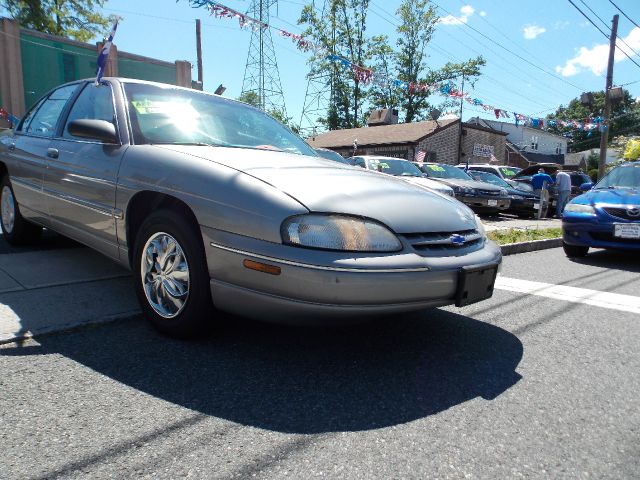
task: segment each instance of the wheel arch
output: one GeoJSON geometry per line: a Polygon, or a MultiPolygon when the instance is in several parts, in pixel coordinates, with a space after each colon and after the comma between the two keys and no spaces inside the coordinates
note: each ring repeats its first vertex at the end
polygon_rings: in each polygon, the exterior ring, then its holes
{"type": "MultiPolygon", "coordinates": [[[[196,230],[200,233],[199,223],[192,209],[182,200],[174,196],[155,191],[146,190],[136,193],[130,200],[126,208],[125,219],[126,238],[128,250],[128,257],[129,265],[133,268],[133,258],[136,239],[140,229],[146,218],[152,213],[160,209],[169,209],[183,215],[196,230]]],[[[202,236],[199,234],[199,242],[202,242],[202,236]]]]}

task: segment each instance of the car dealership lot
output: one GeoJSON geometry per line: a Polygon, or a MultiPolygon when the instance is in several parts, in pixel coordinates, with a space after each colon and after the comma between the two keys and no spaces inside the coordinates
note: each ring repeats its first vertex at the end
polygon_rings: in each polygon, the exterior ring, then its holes
{"type": "MultiPolygon", "coordinates": [[[[3,478],[129,478],[133,476],[168,478],[326,477],[335,478],[408,477],[412,478],[567,477],[632,478],[640,468],[640,414],[636,406],[640,385],[640,315],[622,307],[638,300],[640,261],[621,254],[594,252],[584,259],[569,261],[560,248],[506,257],[493,299],[463,308],[443,308],[345,328],[309,329],[265,325],[229,317],[219,334],[188,343],[161,337],[137,316],[94,328],[42,336],[19,345],[5,344],[0,351],[0,440],[3,446],[0,463],[3,478]],[[594,306],[585,302],[594,291],[616,294],[609,305],[594,306]],[[554,298],[551,286],[574,287],[572,300],[554,298]],[[526,280],[539,286],[527,294],[516,291],[526,280]]],[[[124,272],[113,272],[110,278],[91,279],[91,267],[83,269],[84,282],[52,285],[42,254],[54,259],[88,251],[62,243],[64,247],[12,255],[41,273],[42,284],[33,286],[15,273],[11,273],[26,289],[0,294],[5,306],[10,295],[46,294],[46,308],[35,309],[41,298],[35,295],[15,313],[30,314],[21,320],[79,314],[83,306],[102,301],[99,309],[134,298],[124,272]]]]}

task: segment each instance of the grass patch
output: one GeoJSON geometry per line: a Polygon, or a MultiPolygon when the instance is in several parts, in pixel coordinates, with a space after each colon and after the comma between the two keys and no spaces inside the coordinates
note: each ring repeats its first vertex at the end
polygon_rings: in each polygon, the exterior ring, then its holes
{"type": "Polygon", "coordinates": [[[499,230],[491,231],[487,233],[488,238],[500,245],[524,242],[536,240],[553,239],[562,237],[562,228],[549,228],[547,229],[517,229],[499,230]]]}

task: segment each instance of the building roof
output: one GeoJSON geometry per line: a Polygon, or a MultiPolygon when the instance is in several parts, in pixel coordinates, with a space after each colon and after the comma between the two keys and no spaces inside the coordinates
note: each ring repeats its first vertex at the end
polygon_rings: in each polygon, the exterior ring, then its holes
{"type": "Polygon", "coordinates": [[[415,143],[430,135],[451,125],[458,122],[458,118],[438,121],[427,121],[359,128],[330,131],[307,139],[308,143],[314,148],[321,147],[329,148],[352,147],[355,139],[359,146],[382,145],[415,143]]]}

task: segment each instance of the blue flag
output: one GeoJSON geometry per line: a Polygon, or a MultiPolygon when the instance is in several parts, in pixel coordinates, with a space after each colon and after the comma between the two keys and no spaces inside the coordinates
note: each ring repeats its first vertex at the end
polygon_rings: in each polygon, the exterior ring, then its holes
{"type": "Polygon", "coordinates": [[[108,39],[104,44],[99,55],[97,60],[97,64],[96,77],[95,84],[98,85],[103,75],[110,50],[116,31],[118,24],[117,19],[114,24],[111,32],[108,39]]]}

